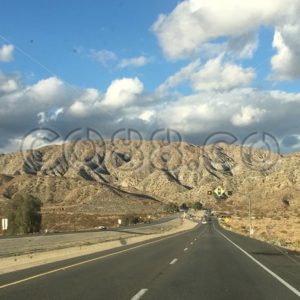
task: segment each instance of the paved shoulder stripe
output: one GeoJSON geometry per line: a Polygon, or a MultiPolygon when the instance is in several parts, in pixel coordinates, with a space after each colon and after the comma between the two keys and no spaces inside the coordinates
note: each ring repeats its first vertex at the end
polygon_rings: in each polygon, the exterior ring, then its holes
{"type": "Polygon", "coordinates": [[[253,261],[257,264],[272,276],[286,287],[295,294],[299,297],[300,297],[300,291],[299,291],[279,276],[264,265],[247,252],[235,243],[225,235],[215,228],[216,231],[232,244],[247,256],[253,261]]]}

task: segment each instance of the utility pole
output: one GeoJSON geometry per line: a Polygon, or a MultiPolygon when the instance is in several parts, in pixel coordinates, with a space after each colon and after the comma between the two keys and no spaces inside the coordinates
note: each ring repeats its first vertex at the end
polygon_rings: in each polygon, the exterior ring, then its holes
{"type": "MultiPolygon", "coordinates": [[[[248,193],[248,211],[249,229],[249,236],[252,237],[254,230],[252,224],[252,204],[251,193],[248,193]]],[[[208,195],[212,195],[214,194],[218,196],[219,197],[225,193],[225,191],[222,187],[218,187],[213,191],[208,191],[208,195]]],[[[238,195],[244,195],[243,193],[237,192],[238,195]]],[[[233,192],[230,191],[230,195],[232,195],[233,192]]]]}
{"type": "Polygon", "coordinates": [[[249,199],[248,197],[249,201],[249,236],[251,237],[253,234],[252,219],[252,203],[250,193],[249,195],[249,199]]]}

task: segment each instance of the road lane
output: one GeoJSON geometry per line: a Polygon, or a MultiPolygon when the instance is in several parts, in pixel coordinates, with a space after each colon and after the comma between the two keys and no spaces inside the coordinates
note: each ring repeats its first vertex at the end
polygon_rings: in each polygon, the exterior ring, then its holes
{"type": "MultiPolygon", "coordinates": [[[[234,299],[277,300],[289,300],[300,299],[296,295],[233,245],[219,233],[222,233],[294,287],[299,290],[300,278],[300,270],[298,265],[278,251],[275,256],[275,249],[267,244],[223,230],[215,221],[187,232],[124,252],[87,263],[12,286],[0,290],[0,299],[17,300],[22,299],[53,300],[62,299],[66,300],[87,299],[119,300],[141,299],[172,300],[181,299],[230,300],[234,299]],[[263,253],[273,253],[264,257],[263,253]]],[[[53,270],[53,264],[46,267],[53,270]]],[[[0,283],[8,279],[2,278],[0,283]]]]}
{"type": "MultiPolygon", "coordinates": [[[[174,267],[171,272],[160,277],[160,281],[155,281],[143,299],[147,300],[152,299],[176,300],[183,299],[230,300],[234,299],[245,300],[293,300],[300,299],[285,286],[269,274],[221,236],[214,227],[213,224],[207,224],[208,229],[202,236],[178,263],[174,267]],[[164,298],[157,298],[162,294],[164,298]]],[[[293,270],[292,275],[293,278],[298,278],[298,286],[300,277],[300,270],[293,270]]],[[[222,229],[218,225],[218,230],[227,234],[228,232],[222,229]]],[[[291,265],[286,259],[286,264],[291,265]]],[[[273,261],[273,265],[278,264],[273,261]]]]}
{"type": "MultiPolygon", "coordinates": [[[[184,246],[192,240],[199,231],[206,230],[202,228],[196,231],[194,230],[179,234],[175,237],[164,239],[160,241],[113,256],[109,257],[62,271],[50,274],[46,276],[28,281],[12,286],[6,288],[0,289],[0,299],[59,299],[79,299],[83,297],[87,299],[131,299],[139,290],[148,285],[168,269],[170,260],[175,257],[182,255],[184,246]]],[[[48,269],[51,270],[51,265],[48,269]]]]}

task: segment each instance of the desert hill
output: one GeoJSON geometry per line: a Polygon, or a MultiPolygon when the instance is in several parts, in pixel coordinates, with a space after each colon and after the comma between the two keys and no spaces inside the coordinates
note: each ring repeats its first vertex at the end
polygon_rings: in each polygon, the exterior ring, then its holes
{"type": "Polygon", "coordinates": [[[39,197],[44,203],[44,211],[49,212],[61,211],[71,214],[96,214],[100,216],[115,216],[128,213],[147,214],[162,213],[164,203],[171,202],[179,203],[200,201],[207,206],[234,212],[247,210],[247,200],[250,196],[257,214],[269,214],[273,211],[287,210],[287,201],[283,202],[283,198],[288,200],[288,208],[297,215],[300,211],[300,154],[292,154],[285,156],[257,149],[243,148],[233,145],[220,144],[203,147],[186,143],[176,143],[166,144],[162,141],[133,141],[120,140],[116,141],[95,142],[88,141],[43,147],[39,149],[0,155],[0,197],[3,203],[8,200],[17,192],[27,192],[39,197]],[[221,185],[226,191],[232,191],[232,195],[218,201],[213,195],[208,195],[208,191],[212,190],[221,185]]]}

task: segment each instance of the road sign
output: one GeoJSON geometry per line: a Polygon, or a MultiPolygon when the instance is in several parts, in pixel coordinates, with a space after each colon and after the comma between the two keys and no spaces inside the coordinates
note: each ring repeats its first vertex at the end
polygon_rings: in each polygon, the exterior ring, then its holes
{"type": "Polygon", "coordinates": [[[217,187],[214,191],[215,194],[219,197],[221,197],[225,192],[225,191],[222,187],[218,186],[220,187],[217,187]]]}
{"type": "Polygon", "coordinates": [[[2,218],[2,230],[7,230],[8,228],[8,219],[6,218],[2,218]]]}

